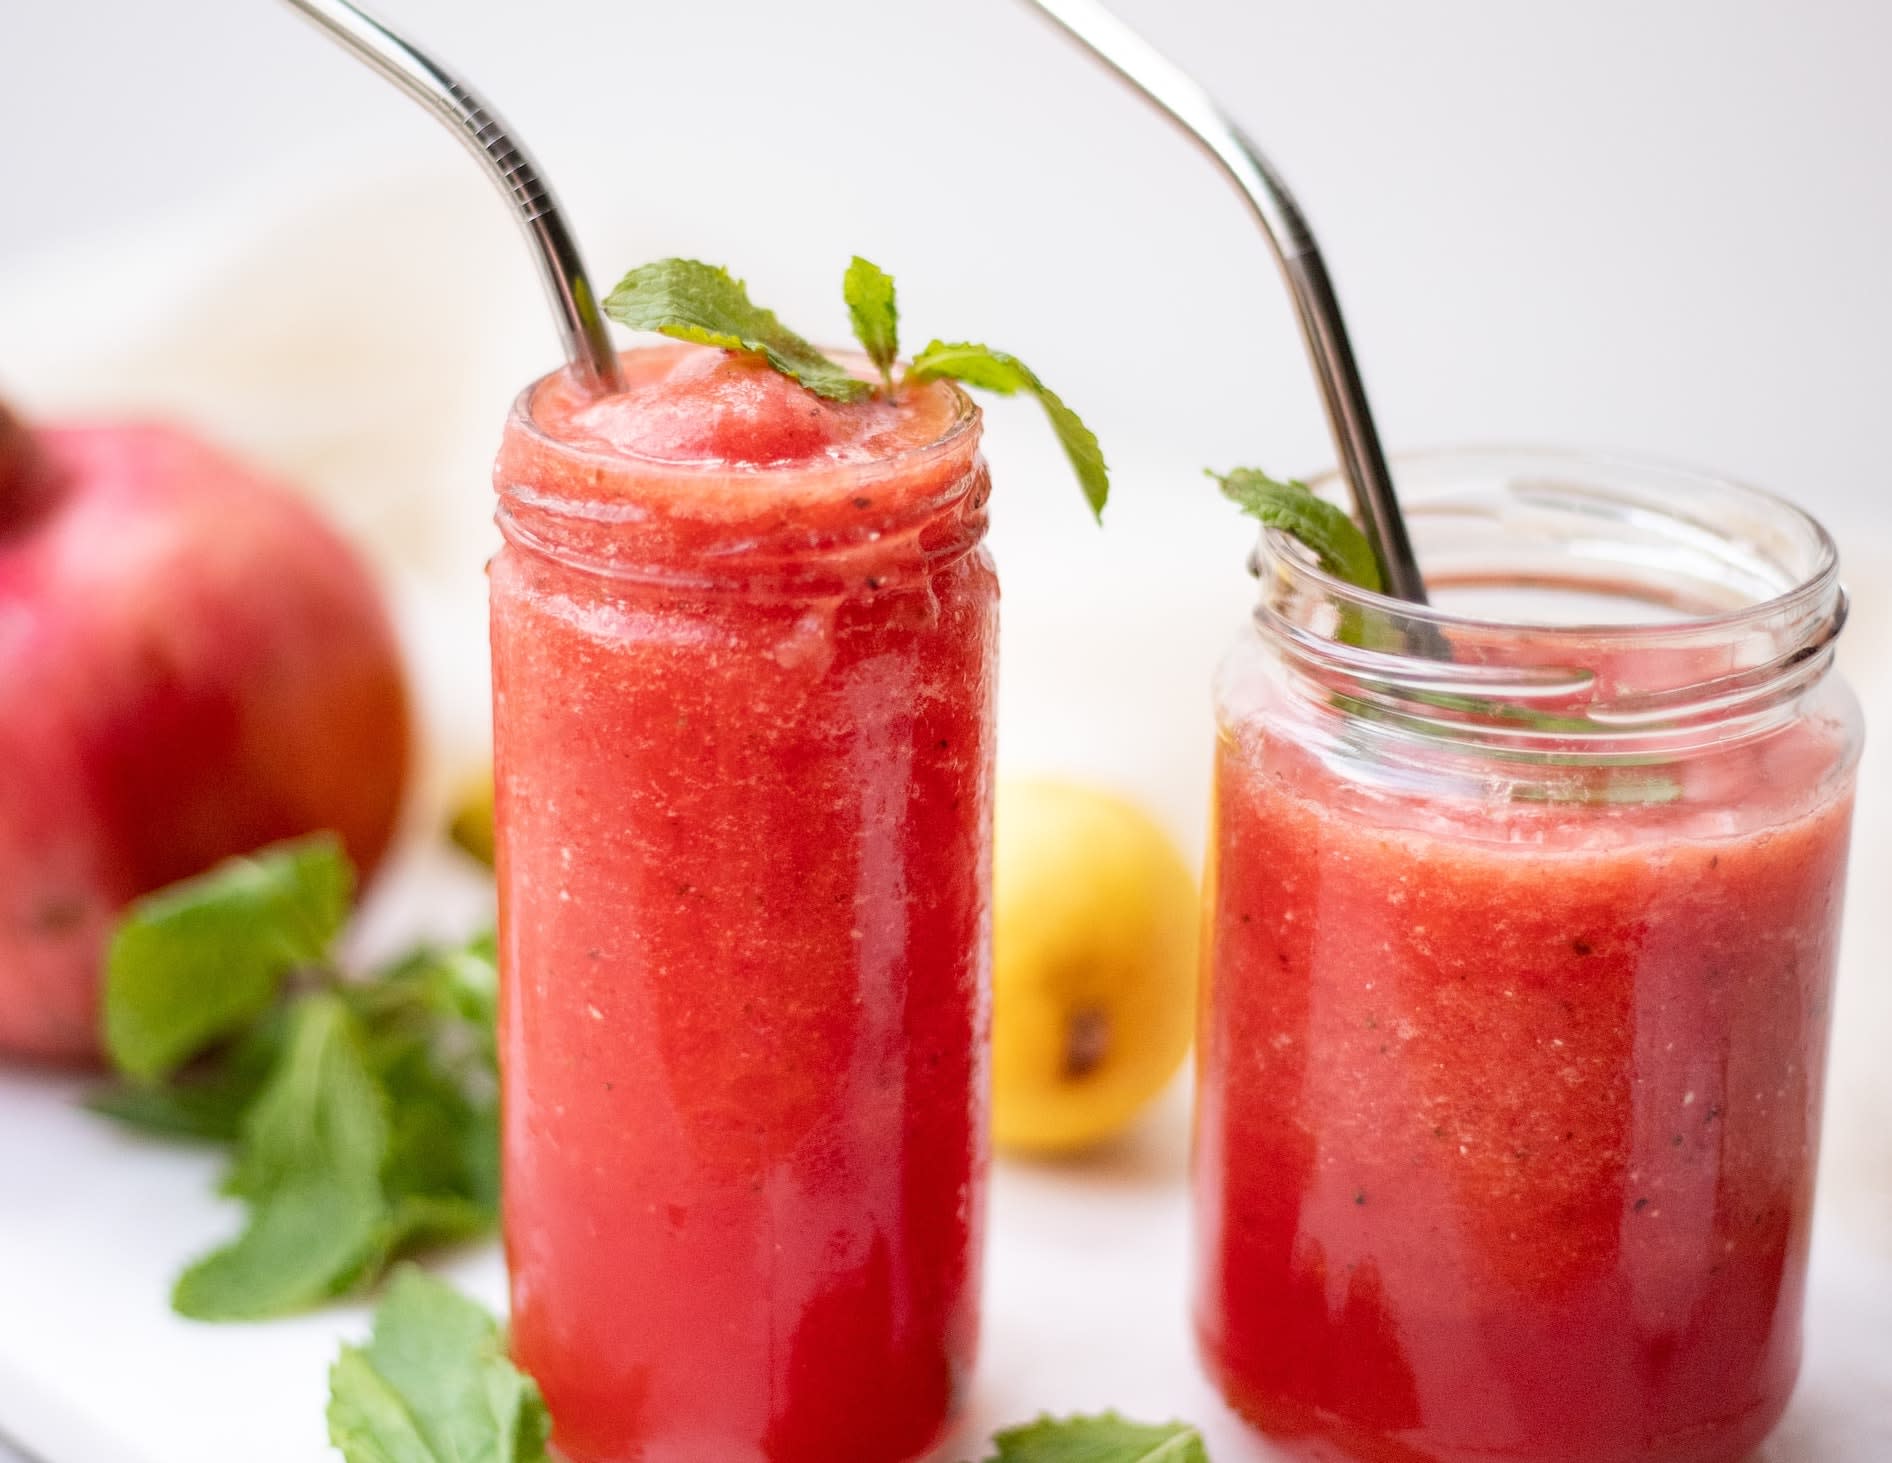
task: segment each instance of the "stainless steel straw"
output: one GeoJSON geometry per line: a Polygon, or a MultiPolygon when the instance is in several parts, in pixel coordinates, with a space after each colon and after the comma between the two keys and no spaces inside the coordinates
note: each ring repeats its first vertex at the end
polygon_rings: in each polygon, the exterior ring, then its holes
{"type": "Polygon", "coordinates": [[[1278,172],[1202,88],[1095,0],[1029,0],[1163,111],[1213,157],[1241,191],[1266,236],[1289,289],[1316,374],[1343,473],[1354,495],[1389,594],[1425,604],[1425,589],[1350,344],[1336,295],[1307,221],[1278,172]]]}
{"type": "Polygon", "coordinates": [[[576,245],[554,195],[533,158],[484,98],[410,41],[345,0],[285,0],[399,88],[432,110],[482,163],[497,186],[510,199],[535,251],[541,274],[556,315],[565,356],[575,375],[595,392],[604,393],[619,385],[618,367],[603,318],[576,245]]]}

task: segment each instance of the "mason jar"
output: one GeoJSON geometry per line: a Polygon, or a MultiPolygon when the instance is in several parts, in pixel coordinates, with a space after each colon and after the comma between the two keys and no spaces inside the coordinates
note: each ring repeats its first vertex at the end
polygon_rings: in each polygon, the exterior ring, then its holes
{"type": "Polygon", "coordinates": [[[1810,1210],[1861,719],[1832,659],[1847,607],[1831,539],[1810,517],[1775,497],[1705,475],[1606,456],[1498,449],[1411,456],[1396,469],[1435,607],[1409,605],[1335,581],[1293,540],[1265,531],[1254,557],[1260,604],[1221,669],[1195,1160],[1196,1326],[1207,1368],[1235,1409],[1297,1456],[1465,1463],[1727,1463],[1761,1441],[1785,1408],[1799,1363],[1810,1210]]]}
{"type": "Polygon", "coordinates": [[[577,1463],[712,1457],[732,1463],[888,1463],[924,1452],[956,1406],[975,1351],[985,1170],[995,578],[983,541],[988,484],[977,410],[954,385],[910,387],[899,402],[836,408],[736,356],[686,345],[626,352],[622,397],[590,403],[564,372],[528,387],[511,413],[495,473],[505,545],[491,567],[496,764],[505,1240],[511,1279],[513,1351],[547,1396],[562,1453],[577,1463]]]}

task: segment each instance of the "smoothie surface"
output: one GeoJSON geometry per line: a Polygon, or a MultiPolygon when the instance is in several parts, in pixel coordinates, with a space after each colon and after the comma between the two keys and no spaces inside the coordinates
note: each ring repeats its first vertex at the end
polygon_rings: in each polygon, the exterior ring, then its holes
{"type": "Polygon", "coordinates": [[[596,398],[587,396],[567,372],[550,377],[531,403],[534,420],[545,433],[570,446],[663,464],[748,469],[813,468],[873,463],[926,447],[948,436],[964,415],[964,398],[953,386],[937,381],[904,385],[896,395],[877,394],[855,402],[826,401],[756,358],[716,348],[678,343],[630,351],[621,356],[624,390],[596,398]]]}

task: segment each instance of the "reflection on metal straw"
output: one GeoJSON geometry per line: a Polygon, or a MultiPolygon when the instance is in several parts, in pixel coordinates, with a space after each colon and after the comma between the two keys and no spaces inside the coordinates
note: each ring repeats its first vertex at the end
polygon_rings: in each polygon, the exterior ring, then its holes
{"type": "Polygon", "coordinates": [[[600,394],[619,384],[617,364],[602,316],[575,243],[549,185],[545,183],[535,161],[478,93],[405,38],[345,0],[286,0],[370,66],[439,116],[480,160],[502,192],[507,195],[534,246],[543,279],[556,313],[565,355],[575,375],[600,394]]]}
{"type": "Polygon", "coordinates": [[[1425,604],[1425,589],[1333,288],[1309,226],[1285,184],[1260,152],[1201,87],[1094,0],[1029,0],[1161,109],[1209,152],[1242,192],[1267,237],[1288,286],[1314,366],[1343,473],[1354,495],[1390,595],[1425,604]]]}

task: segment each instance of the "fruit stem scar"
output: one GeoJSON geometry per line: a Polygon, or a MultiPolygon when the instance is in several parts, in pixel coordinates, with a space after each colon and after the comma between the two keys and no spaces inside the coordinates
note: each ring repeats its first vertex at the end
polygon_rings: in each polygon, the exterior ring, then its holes
{"type": "Polygon", "coordinates": [[[1107,1056],[1111,1043],[1111,1023],[1108,1014],[1095,1007],[1085,1007],[1073,1012],[1067,1025],[1062,1075],[1068,1080],[1081,1080],[1099,1067],[1107,1056]]]}

